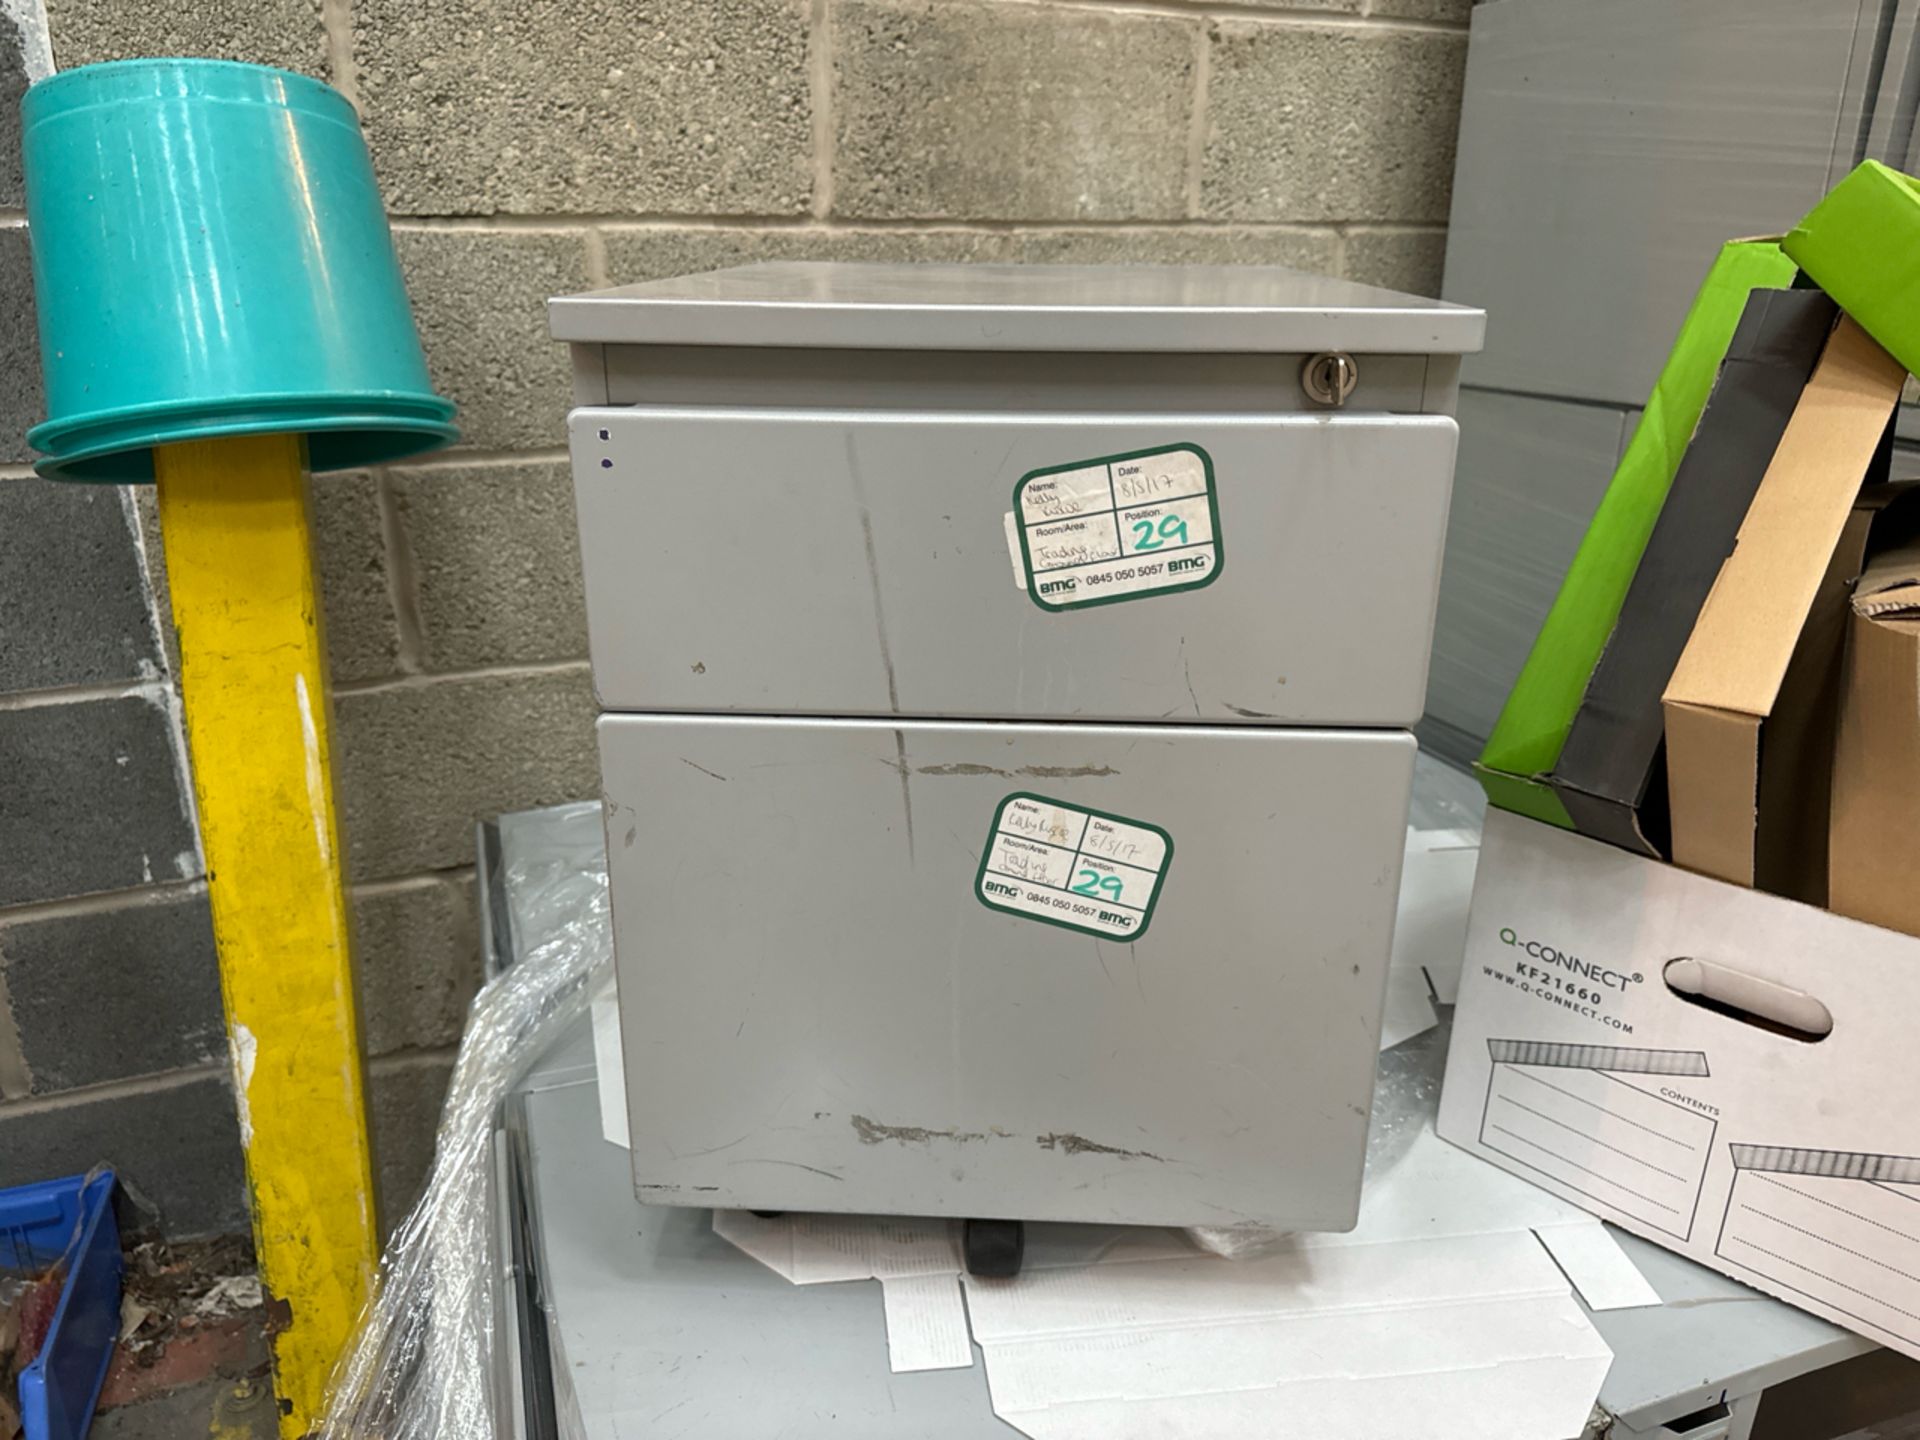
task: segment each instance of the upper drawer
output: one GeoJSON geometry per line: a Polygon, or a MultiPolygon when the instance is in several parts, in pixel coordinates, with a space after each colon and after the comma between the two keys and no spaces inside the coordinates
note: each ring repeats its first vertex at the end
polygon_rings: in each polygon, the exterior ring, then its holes
{"type": "Polygon", "coordinates": [[[604,707],[617,710],[1384,725],[1409,725],[1420,716],[1457,429],[1450,417],[987,414],[642,407],[576,409],[571,426],[595,680],[604,707]]]}

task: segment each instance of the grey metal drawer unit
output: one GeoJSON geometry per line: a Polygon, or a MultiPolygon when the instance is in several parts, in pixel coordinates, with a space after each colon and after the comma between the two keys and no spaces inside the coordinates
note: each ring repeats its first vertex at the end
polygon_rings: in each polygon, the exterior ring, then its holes
{"type": "Polygon", "coordinates": [[[1480,342],[1479,312],[1284,271],[767,265],[554,302],[553,330],[573,344],[578,406],[570,417],[595,676],[635,1182],[641,1198],[670,1204],[1153,1223],[1345,1228],[1355,1215],[1411,773],[1454,455],[1458,356],[1480,342]]]}
{"type": "Polygon", "coordinates": [[[555,302],[555,334],[574,340],[583,404],[571,421],[595,680],[603,706],[619,710],[1411,726],[1421,715],[1454,449],[1457,352],[1478,345],[1479,312],[1283,271],[964,267],[767,266],[555,302]],[[1358,383],[1337,411],[1314,402],[1300,381],[1310,355],[1349,353],[1358,383]]]}

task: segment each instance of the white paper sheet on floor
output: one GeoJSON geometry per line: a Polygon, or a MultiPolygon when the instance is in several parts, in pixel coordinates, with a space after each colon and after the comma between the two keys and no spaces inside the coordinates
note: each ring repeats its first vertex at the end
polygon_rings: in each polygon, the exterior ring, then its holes
{"type": "Polygon", "coordinates": [[[610,982],[591,1002],[591,1018],[602,1133],[606,1140],[622,1148],[630,1148],[630,1134],[616,992],[610,982]]]}
{"type": "MultiPolygon", "coordinates": [[[[1436,1138],[1429,1119],[1391,1163],[1369,1174],[1355,1231],[1291,1236],[1264,1258],[1231,1260],[1204,1253],[1181,1231],[1085,1226],[1030,1226],[1027,1268],[1015,1281],[977,1281],[963,1275],[956,1225],[940,1220],[715,1212],[714,1231],[798,1285],[879,1279],[894,1371],[967,1367],[976,1343],[985,1357],[995,1413],[1036,1440],[1116,1440],[1149,1435],[1195,1440],[1275,1433],[1442,1440],[1541,1440],[1580,1433],[1612,1357],[1570,1292],[1569,1281],[1594,1310],[1661,1303],[1598,1220],[1436,1138]]],[[[1410,832],[1383,1049],[1434,1025],[1433,997],[1452,1002],[1477,839],[1468,832],[1410,832]]],[[[617,1029],[610,995],[595,1011],[596,1043],[606,1134],[627,1142],[617,1029]]]]}
{"type": "Polygon", "coordinates": [[[1472,831],[1419,831],[1409,828],[1383,1017],[1381,1046],[1384,1050],[1431,1027],[1435,1022],[1433,1003],[1455,1004],[1479,840],[1472,831]]]}

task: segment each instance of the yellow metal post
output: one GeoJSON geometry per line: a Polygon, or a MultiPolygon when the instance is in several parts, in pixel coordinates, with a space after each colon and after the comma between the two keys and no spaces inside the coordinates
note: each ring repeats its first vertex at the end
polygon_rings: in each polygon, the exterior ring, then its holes
{"type": "Polygon", "coordinates": [[[303,1436],[321,1412],[326,1381],[369,1293],[377,1252],[348,923],[330,758],[330,711],[322,623],[313,570],[309,496],[299,436],[232,436],[160,446],[154,452],[162,536],[181,655],[181,682],[263,1284],[292,1314],[274,1345],[282,1437],[303,1436]]]}

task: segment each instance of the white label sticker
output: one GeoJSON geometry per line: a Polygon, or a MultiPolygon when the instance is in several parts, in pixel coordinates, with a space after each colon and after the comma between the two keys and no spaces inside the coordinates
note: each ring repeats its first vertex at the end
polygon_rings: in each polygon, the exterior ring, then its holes
{"type": "Polygon", "coordinates": [[[1027,587],[1018,520],[1014,512],[1008,511],[1003,516],[1003,526],[1016,586],[1024,591],[1027,587]]]}
{"type": "Polygon", "coordinates": [[[1217,577],[1224,563],[1214,476],[1210,457],[1196,445],[1182,444],[1028,472],[1014,488],[1015,511],[1007,518],[1016,553],[1016,581],[1042,609],[1058,611],[1203,587],[1217,577]]]}
{"type": "Polygon", "coordinates": [[[996,812],[976,879],[976,896],[989,907],[1106,938],[1132,940],[1146,932],[1174,849],[1168,832],[1152,824],[1071,806],[1037,795],[1018,793],[1005,797],[996,812]]]}

